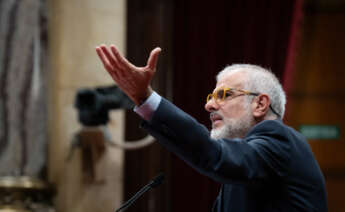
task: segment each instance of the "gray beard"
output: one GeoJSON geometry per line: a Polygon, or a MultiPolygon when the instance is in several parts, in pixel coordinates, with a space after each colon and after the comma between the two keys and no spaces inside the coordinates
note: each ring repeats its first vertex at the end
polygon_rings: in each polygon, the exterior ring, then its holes
{"type": "Polygon", "coordinates": [[[222,139],[226,138],[230,139],[237,138],[244,138],[250,129],[253,125],[254,121],[253,118],[250,113],[246,113],[244,116],[237,120],[224,118],[223,121],[224,121],[224,125],[217,129],[212,129],[210,134],[211,138],[216,139],[222,139]]]}

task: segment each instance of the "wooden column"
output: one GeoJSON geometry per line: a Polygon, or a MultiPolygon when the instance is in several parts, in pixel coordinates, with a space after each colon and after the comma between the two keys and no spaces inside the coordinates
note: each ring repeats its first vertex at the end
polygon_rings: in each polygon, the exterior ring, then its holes
{"type": "MultiPolygon", "coordinates": [[[[172,95],[172,22],[172,1],[166,0],[128,0],[127,29],[127,58],[136,65],[143,66],[146,64],[150,51],[159,45],[163,50],[159,58],[157,71],[153,83],[153,88],[161,95],[171,99],[172,95]]],[[[136,202],[128,211],[157,212],[168,212],[170,209],[170,184],[171,180],[170,175],[170,163],[171,157],[169,153],[158,144],[156,143],[143,149],[125,152],[125,200],[129,199],[132,195],[159,173],[164,171],[166,178],[166,182],[158,188],[150,192],[136,202]]],[[[129,110],[126,114],[126,140],[135,140],[146,136],[145,132],[139,129],[141,119],[133,112],[129,110]]]]}

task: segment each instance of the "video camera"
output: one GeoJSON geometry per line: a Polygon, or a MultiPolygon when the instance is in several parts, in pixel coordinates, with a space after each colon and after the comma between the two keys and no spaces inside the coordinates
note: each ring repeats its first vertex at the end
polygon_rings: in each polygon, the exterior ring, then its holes
{"type": "Polygon", "coordinates": [[[122,108],[129,109],[134,107],[134,103],[116,86],[111,86],[107,87],[99,87],[92,89],[82,89],[78,90],[75,100],[75,106],[78,111],[79,121],[85,126],[95,126],[104,125],[108,123],[109,119],[109,110],[122,108]]]}

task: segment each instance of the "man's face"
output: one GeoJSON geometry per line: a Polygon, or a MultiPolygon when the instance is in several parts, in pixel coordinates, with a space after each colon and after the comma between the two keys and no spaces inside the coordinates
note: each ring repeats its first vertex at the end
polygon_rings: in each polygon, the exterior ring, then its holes
{"type": "MultiPolygon", "coordinates": [[[[228,138],[243,138],[251,127],[254,125],[254,119],[252,114],[251,105],[249,101],[248,96],[239,93],[234,95],[234,98],[225,98],[224,101],[219,101],[217,102],[213,99],[208,102],[205,106],[205,109],[210,113],[210,117],[212,124],[211,137],[215,139],[228,138]]],[[[215,91],[221,88],[228,88],[243,89],[246,81],[246,73],[240,72],[237,72],[225,75],[218,81],[215,89],[213,90],[215,91]]]]}

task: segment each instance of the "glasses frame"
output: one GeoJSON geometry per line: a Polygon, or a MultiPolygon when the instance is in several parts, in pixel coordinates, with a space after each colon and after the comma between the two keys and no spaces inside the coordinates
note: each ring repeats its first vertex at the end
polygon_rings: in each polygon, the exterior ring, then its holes
{"type": "Polygon", "coordinates": [[[232,99],[238,96],[245,95],[250,95],[257,96],[260,94],[258,93],[249,91],[241,89],[231,88],[221,88],[219,89],[218,89],[212,93],[207,95],[206,102],[207,103],[212,99],[214,99],[218,104],[218,95],[217,95],[220,90],[223,90],[223,95],[220,101],[224,101],[226,97],[226,92],[231,91],[238,91],[243,93],[240,95],[234,96],[232,99]]]}
{"type": "MultiPolygon", "coordinates": [[[[219,99],[217,95],[220,90],[223,90],[223,95],[220,101],[224,101],[226,97],[226,92],[229,91],[237,91],[242,92],[242,94],[232,97],[231,99],[235,98],[239,96],[246,95],[259,96],[260,94],[260,93],[248,91],[247,90],[232,88],[222,88],[218,89],[212,93],[208,94],[206,100],[206,104],[213,99],[214,99],[217,104],[219,104],[219,102],[217,100],[219,99]]],[[[275,115],[279,118],[281,118],[279,114],[274,110],[271,104],[270,103],[269,107],[275,115]]]]}

